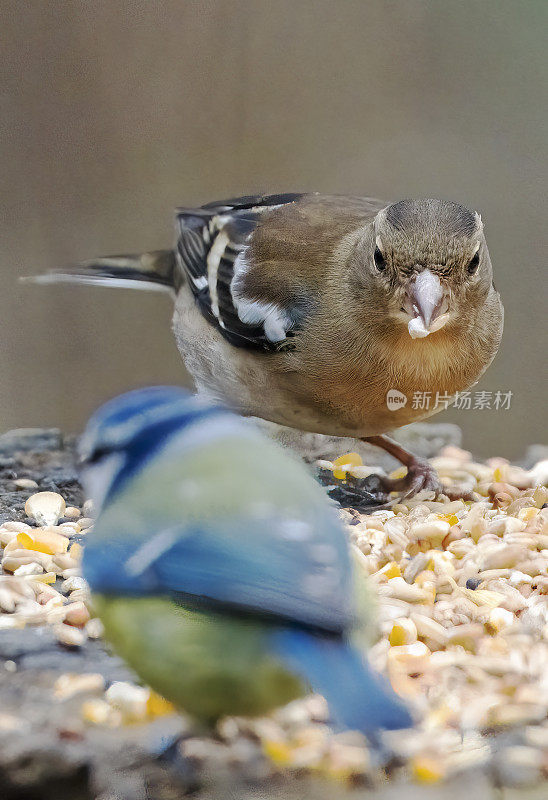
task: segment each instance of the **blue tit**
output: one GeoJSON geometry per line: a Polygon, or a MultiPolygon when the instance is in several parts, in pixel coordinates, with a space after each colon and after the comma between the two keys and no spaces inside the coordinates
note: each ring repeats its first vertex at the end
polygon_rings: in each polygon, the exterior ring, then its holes
{"type": "Polygon", "coordinates": [[[86,542],[83,566],[107,640],[148,685],[208,727],[225,715],[259,716],[312,690],[325,696],[335,725],[372,735],[379,728],[401,728],[412,724],[407,709],[383,679],[373,673],[350,639],[356,623],[351,559],[344,532],[326,496],[301,463],[264,437],[248,422],[176,387],[156,387],[127,393],[104,405],[91,419],[80,442],[83,483],[98,508],[98,519],[86,542]]]}

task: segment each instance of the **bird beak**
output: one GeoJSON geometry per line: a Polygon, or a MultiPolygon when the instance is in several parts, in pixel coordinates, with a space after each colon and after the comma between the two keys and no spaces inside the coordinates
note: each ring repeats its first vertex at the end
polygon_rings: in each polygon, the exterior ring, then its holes
{"type": "Polygon", "coordinates": [[[416,277],[410,285],[407,294],[405,306],[412,317],[408,325],[408,329],[412,338],[423,338],[444,326],[448,320],[448,314],[444,313],[447,305],[447,298],[446,293],[438,277],[428,269],[423,269],[416,277]]]}

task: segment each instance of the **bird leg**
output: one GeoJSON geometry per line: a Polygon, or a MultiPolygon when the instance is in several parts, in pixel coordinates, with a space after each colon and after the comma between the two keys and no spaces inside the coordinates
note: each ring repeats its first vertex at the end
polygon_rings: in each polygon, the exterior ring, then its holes
{"type": "Polygon", "coordinates": [[[199,776],[194,763],[183,754],[181,747],[186,740],[192,738],[196,734],[192,731],[186,731],[172,736],[153,744],[152,749],[153,760],[163,768],[168,768],[171,772],[185,788],[185,794],[193,792],[200,787],[199,776]]]}
{"type": "Polygon", "coordinates": [[[381,448],[400,461],[407,469],[407,475],[399,479],[384,478],[382,484],[386,492],[401,492],[401,499],[408,498],[423,490],[433,491],[436,497],[443,494],[452,499],[473,499],[472,492],[465,492],[451,491],[441,483],[436,471],[427,460],[414,455],[397,443],[384,435],[375,435],[377,436],[366,437],[362,440],[381,448]]]}

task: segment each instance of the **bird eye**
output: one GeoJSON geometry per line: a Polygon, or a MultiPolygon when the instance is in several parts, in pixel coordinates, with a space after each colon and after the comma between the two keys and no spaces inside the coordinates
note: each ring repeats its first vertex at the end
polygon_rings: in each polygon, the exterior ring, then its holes
{"type": "Polygon", "coordinates": [[[114,449],[110,447],[98,447],[88,453],[81,454],[79,461],[79,466],[90,465],[97,463],[114,452],[114,449]]]}
{"type": "Polygon", "coordinates": [[[374,259],[377,270],[381,271],[381,272],[385,270],[386,266],[386,262],[384,257],[380,249],[376,246],[374,253],[374,259]]]}
{"type": "Polygon", "coordinates": [[[473,275],[477,271],[479,264],[480,257],[479,255],[479,251],[477,251],[472,258],[469,263],[467,268],[468,274],[473,275]]]}

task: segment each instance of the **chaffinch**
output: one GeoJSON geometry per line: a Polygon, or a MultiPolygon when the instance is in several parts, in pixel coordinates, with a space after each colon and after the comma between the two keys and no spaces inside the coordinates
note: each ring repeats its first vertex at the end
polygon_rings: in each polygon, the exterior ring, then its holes
{"type": "Polygon", "coordinates": [[[84,550],[83,571],[91,589],[94,605],[116,650],[151,687],[209,727],[224,715],[261,715],[314,689],[326,697],[334,723],[341,727],[359,730],[370,737],[380,728],[402,728],[411,724],[410,714],[388,684],[370,669],[353,634],[372,622],[371,603],[353,582],[352,565],[345,533],[325,494],[297,460],[232,413],[174,387],[154,387],[125,394],[106,404],[92,417],[80,441],[83,483],[99,514],[84,550]]]}
{"type": "Polygon", "coordinates": [[[418,407],[409,400],[418,391],[449,397],[473,385],[492,361],[502,336],[503,306],[493,283],[491,263],[480,216],[457,203],[437,200],[403,200],[389,205],[373,199],[313,194],[282,194],[239,198],[176,212],[177,241],[174,250],[94,260],[44,279],[168,288],[175,296],[173,327],[178,347],[199,391],[239,412],[302,430],[363,439],[388,451],[408,468],[405,479],[384,481],[386,490],[412,494],[422,489],[442,491],[437,475],[427,461],[417,458],[384,435],[389,430],[429,416],[444,406],[418,407]],[[388,392],[398,392],[406,401],[395,414],[387,403],[388,392]]]}

